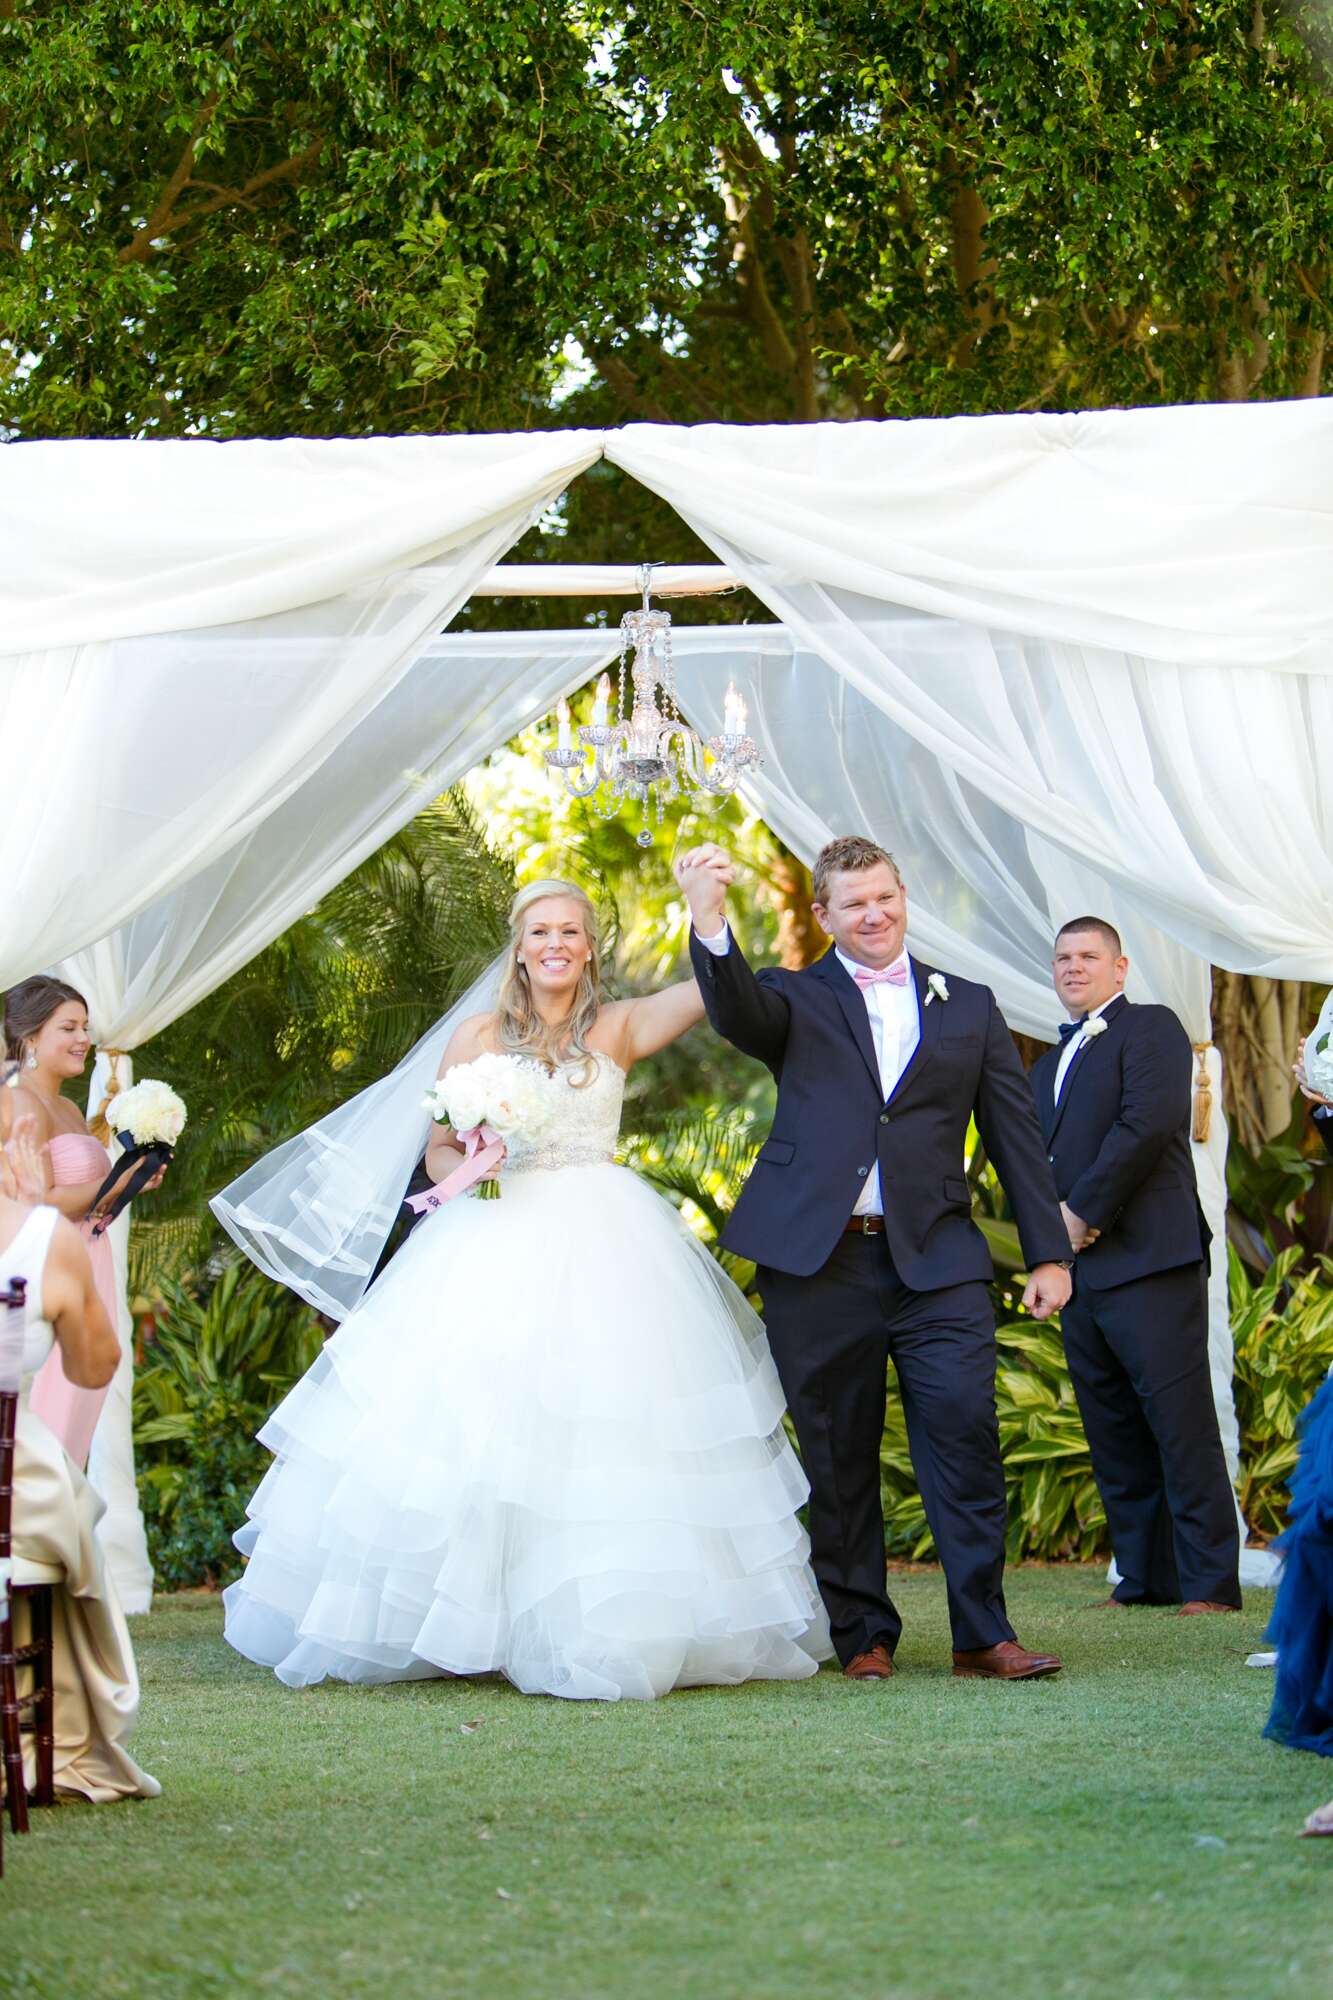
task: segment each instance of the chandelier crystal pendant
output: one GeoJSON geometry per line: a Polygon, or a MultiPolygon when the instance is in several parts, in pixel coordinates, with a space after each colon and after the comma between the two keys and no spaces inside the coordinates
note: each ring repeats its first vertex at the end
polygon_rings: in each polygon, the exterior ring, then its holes
{"type": "Polygon", "coordinates": [[[543,752],[546,765],[561,774],[568,795],[593,802],[593,809],[603,820],[615,817],[628,800],[640,805],[643,820],[636,843],[645,849],[653,844],[652,818],[660,828],[667,804],[685,794],[727,796],[736,790],[743,774],[763,763],[754,742],[745,732],[747,706],[733,685],[727,686],[722,733],[702,740],[680,715],[674,671],[670,615],[651,606],[651,564],[640,570],[643,606],[622,616],[617,721],[608,721],[611,693],[610,675],[603,673],[597,687],[591,724],[573,728],[568,701],[562,698],[557,708],[557,748],[543,752]],[[626,673],[632,686],[632,702],[626,717],[626,673]]]}

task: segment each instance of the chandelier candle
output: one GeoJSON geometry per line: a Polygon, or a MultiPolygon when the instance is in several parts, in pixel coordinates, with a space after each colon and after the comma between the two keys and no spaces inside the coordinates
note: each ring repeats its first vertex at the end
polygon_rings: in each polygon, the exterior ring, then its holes
{"type": "Polygon", "coordinates": [[[560,773],[569,796],[594,800],[594,809],[604,820],[616,816],[627,798],[640,804],[643,823],[636,842],[646,848],[652,844],[650,814],[662,825],[665,804],[689,792],[700,803],[703,795],[726,796],[735,791],[744,772],[761,764],[756,745],[745,733],[747,706],[734,685],[727,687],[722,733],[702,741],[679,714],[672,653],[670,616],[651,607],[648,567],[642,571],[643,607],[622,617],[617,721],[609,722],[611,683],[605,672],[597,684],[591,725],[580,725],[576,747],[567,700],[557,704],[557,748],[544,752],[546,766],[560,773]],[[632,684],[632,702],[626,716],[626,675],[632,684]]]}

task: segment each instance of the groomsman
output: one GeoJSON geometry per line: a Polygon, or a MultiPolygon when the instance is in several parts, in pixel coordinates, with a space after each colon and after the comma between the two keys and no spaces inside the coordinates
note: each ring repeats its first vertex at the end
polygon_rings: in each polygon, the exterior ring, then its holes
{"type": "Polygon", "coordinates": [[[1061,1314],[1065,1348],[1121,1577],[1112,1604],[1179,1604],[1182,1614],[1225,1612],[1240,1608],[1238,1519],[1221,1444],[1208,1367],[1206,1291],[1210,1234],[1199,1205],[1190,1147],[1190,1042],[1178,1018],[1164,1006],[1130,1004],[1123,990],[1129,967],[1116,930],[1100,918],[1083,916],[1063,925],[1054,948],[1054,986],[1071,1019],[1060,1027],[1061,1041],[1029,1073],[1075,1258],[1073,1295],[1061,1314]]]}

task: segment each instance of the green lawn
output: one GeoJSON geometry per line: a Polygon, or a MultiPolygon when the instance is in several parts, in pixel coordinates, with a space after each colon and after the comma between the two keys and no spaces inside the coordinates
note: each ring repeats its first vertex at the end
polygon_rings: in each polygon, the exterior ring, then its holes
{"type": "Polygon", "coordinates": [[[951,1679],[939,1575],[919,1571],[894,1580],[908,1620],[896,1680],[852,1687],[830,1671],[803,1685],[689,1692],[649,1705],[599,1706],[520,1697],[503,1685],[433,1682],[380,1690],[287,1690],[225,1649],[215,1599],[169,1598],[135,1628],[146,1696],[138,1752],[165,1785],[160,1802],[39,1813],[28,1841],[8,1840],[0,1904],[0,1993],[63,2000],[262,1994],[536,2000],[733,2000],[1263,2000],[1333,1991],[1333,1844],[1293,1838],[1306,1811],[1333,1793],[1333,1764],[1261,1741],[1272,1676],[1242,1666],[1262,1632],[1269,1600],[1256,1597],[1242,1618],[1181,1620],[1166,1612],[1095,1612],[1100,1572],[1067,1568],[1014,1572],[1009,1600],[1021,1637],[1062,1651],[1067,1671],[1054,1682],[1004,1686],[951,1679]]]}

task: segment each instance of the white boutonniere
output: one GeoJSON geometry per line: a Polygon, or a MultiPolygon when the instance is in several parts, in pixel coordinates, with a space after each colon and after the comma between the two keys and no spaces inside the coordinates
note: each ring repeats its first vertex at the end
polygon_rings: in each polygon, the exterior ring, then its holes
{"type": "Polygon", "coordinates": [[[1103,1016],[1098,1015],[1085,1022],[1082,1035],[1085,1040],[1090,1040],[1106,1031],[1108,1024],[1103,1016]]]}
{"type": "Polygon", "coordinates": [[[943,1002],[948,1002],[950,996],[946,980],[943,975],[937,972],[932,972],[928,979],[928,991],[924,1005],[928,1007],[936,997],[943,1002]]]}

